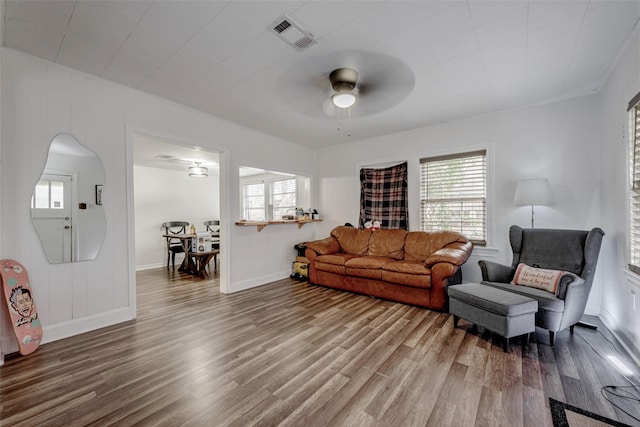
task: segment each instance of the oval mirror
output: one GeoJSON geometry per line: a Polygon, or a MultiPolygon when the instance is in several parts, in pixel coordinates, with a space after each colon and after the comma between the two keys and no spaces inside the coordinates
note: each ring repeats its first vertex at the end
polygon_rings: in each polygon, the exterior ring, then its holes
{"type": "Polygon", "coordinates": [[[106,219],[102,203],[102,192],[105,174],[101,160],[94,152],[81,145],[73,135],[63,133],[54,137],[50,145],[46,164],[41,177],[35,187],[31,202],[31,214],[33,225],[40,239],[45,253],[50,263],[54,264],[95,259],[104,241],[106,229],[106,219]]]}

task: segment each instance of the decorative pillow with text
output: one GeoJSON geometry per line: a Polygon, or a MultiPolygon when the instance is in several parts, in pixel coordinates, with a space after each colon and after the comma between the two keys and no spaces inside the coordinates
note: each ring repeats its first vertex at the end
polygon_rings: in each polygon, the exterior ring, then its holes
{"type": "Polygon", "coordinates": [[[564,271],[536,268],[520,263],[517,268],[513,279],[511,283],[517,285],[522,285],[541,289],[554,294],[555,296],[561,278],[565,273],[564,271]]]}

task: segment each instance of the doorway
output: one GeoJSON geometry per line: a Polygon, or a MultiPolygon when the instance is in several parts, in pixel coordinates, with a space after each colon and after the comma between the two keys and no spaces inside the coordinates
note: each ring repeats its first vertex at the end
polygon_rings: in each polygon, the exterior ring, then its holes
{"type": "MultiPolygon", "coordinates": [[[[134,264],[131,276],[135,278],[136,271],[155,269],[170,273],[174,271],[171,262],[167,271],[167,249],[161,224],[168,221],[184,221],[195,227],[197,231],[205,231],[204,221],[221,220],[224,215],[221,208],[222,188],[220,161],[222,154],[214,149],[205,149],[190,142],[185,142],[172,137],[160,136],[145,132],[130,132],[132,158],[132,180],[133,196],[131,202],[133,209],[132,219],[135,231],[132,251],[135,255],[133,259],[134,264]],[[192,167],[206,168],[206,174],[202,177],[193,177],[192,167]]],[[[217,256],[217,266],[221,285],[226,282],[223,257],[217,256]]],[[[175,264],[176,273],[184,255],[177,254],[175,264]]],[[[221,246],[224,252],[224,232],[221,232],[221,246]]],[[[214,270],[213,260],[209,269],[214,270]]]]}

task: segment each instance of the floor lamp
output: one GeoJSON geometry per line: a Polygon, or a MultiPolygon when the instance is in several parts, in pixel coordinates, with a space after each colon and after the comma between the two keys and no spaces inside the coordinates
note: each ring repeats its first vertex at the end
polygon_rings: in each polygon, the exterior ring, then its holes
{"type": "Polygon", "coordinates": [[[519,180],[516,187],[514,200],[514,204],[518,206],[531,206],[531,228],[534,228],[534,206],[547,206],[552,204],[552,195],[548,180],[545,178],[538,178],[534,179],[519,180]]]}

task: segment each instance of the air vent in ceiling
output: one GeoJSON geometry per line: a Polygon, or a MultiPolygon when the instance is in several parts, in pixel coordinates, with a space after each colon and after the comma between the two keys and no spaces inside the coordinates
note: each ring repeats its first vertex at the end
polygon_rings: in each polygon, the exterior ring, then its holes
{"type": "Polygon", "coordinates": [[[272,23],[269,28],[272,31],[296,49],[300,51],[316,43],[316,40],[314,36],[292,20],[286,15],[284,15],[272,23]]]}

